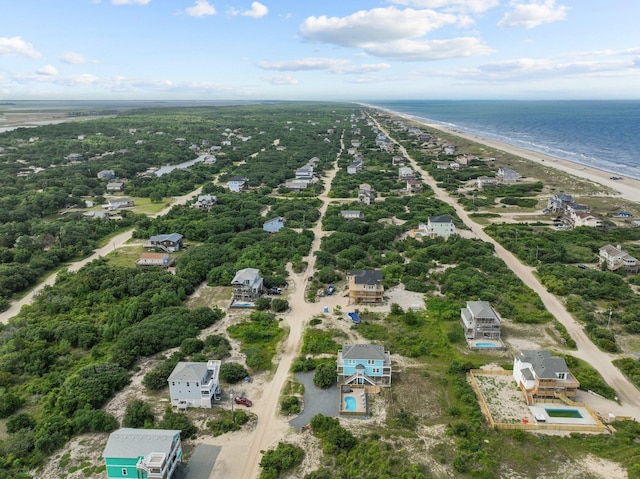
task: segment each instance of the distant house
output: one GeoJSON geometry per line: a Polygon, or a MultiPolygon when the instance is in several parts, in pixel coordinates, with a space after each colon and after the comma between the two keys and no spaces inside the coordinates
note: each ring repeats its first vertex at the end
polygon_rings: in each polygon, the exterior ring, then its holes
{"type": "Polygon", "coordinates": [[[524,393],[528,405],[533,405],[537,399],[554,399],[561,395],[574,399],[580,384],[571,373],[563,358],[551,356],[548,351],[540,350],[524,350],[514,358],[513,373],[513,378],[524,393]]]}
{"type": "Polygon", "coordinates": [[[234,176],[229,179],[227,184],[231,192],[239,192],[247,186],[248,178],[240,176],[234,176]]]}
{"type": "Polygon", "coordinates": [[[300,191],[304,190],[308,188],[310,184],[311,183],[305,180],[293,180],[291,181],[287,181],[285,184],[285,188],[286,188],[292,191],[300,191]]]}
{"type": "Polygon", "coordinates": [[[141,267],[158,267],[167,268],[173,265],[173,259],[166,253],[142,253],[136,262],[136,266],[141,267]]]}
{"type": "Polygon", "coordinates": [[[362,204],[369,205],[373,204],[375,202],[376,194],[375,190],[368,184],[361,184],[359,187],[358,197],[358,201],[362,204]]]}
{"type": "Polygon", "coordinates": [[[360,220],[364,219],[364,215],[361,211],[357,210],[341,210],[341,215],[344,219],[348,220],[352,220],[356,219],[360,220]]]}
{"type": "Polygon", "coordinates": [[[123,182],[111,182],[106,185],[106,190],[112,192],[124,191],[125,185],[123,182]]]}
{"type": "Polygon", "coordinates": [[[361,142],[358,140],[352,139],[351,141],[351,145],[356,148],[359,148],[361,146],[361,142]]]}
{"type": "Polygon", "coordinates": [[[354,160],[347,168],[347,173],[351,175],[356,174],[363,169],[364,165],[363,161],[361,160],[354,160]]]}
{"type": "Polygon", "coordinates": [[[78,161],[82,159],[83,159],[83,155],[78,153],[71,153],[64,158],[68,160],[69,161],[78,161]]]}
{"type": "Polygon", "coordinates": [[[262,295],[264,287],[263,284],[263,280],[258,269],[250,268],[245,268],[237,272],[231,283],[233,287],[233,301],[253,301],[262,295]]]}
{"type": "Polygon", "coordinates": [[[276,233],[280,231],[284,226],[285,221],[283,217],[276,217],[267,221],[263,225],[263,230],[272,233],[276,233]]]}
{"type": "Polygon", "coordinates": [[[109,210],[115,210],[127,207],[134,207],[134,199],[129,197],[123,197],[121,198],[112,198],[108,200],[107,204],[102,206],[109,210]]]}
{"type": "Polygon", "coordinates": [[[117,177],[115,173],[114,170],[102,170],[97,173],[97,177],[98,179],[111,180],[117,177]]]}
{"type": "Polygon", "coordinates": [[[351,271],[347,272],[349,301],[351,303],[379,303],[383,301],[384,288],[382,284],[382,273],[378,270],[361,270],[359,271],[351,271]]]}
{"type": "Polygon", "coordinates": [[[580,211],[576,211],[571,213],[570,217],[573,223],[574,227],[584,226],[591,227],[602,227],[603,225],[602,219],[589,213],[580,211]]]}
{"type": "Polygon", "coordinates": [[[626,272],[637,273],[640,268],[640,264],[636,258],[630,255],[618,245],[615,247],[610,244],[608,244],[599,249],[599,256],[602,261],[606,263],[607,268],[610,270],[616,270],[622,267],[626,272]]]}
{"type": "Polygon", "coordinates": [[[421,181],[417,179],[408,179],[406,182],[406,192],[412,194],[419,193],[423,191],[423,185],[421,181]]]}
{"type": "Polygon", "coordinates": [[[518,181],[521,179],[521,175],[517,171],[513,169],[504,167],[500,167],[497,172],[496,177],[500,182],[505,183],[513,183],[518,181]]]}
{"type": "Polygon", "coordinates": [[[150,479],[156,478],[173,479],[178,464],[182,459],[182,452],[180,435],[181,431],[176,430],[120,428],[110,434],[103,452],[106,466],[107,479],[118,479],[127,477],[136,478],[144,477],[150,479]]]}
{"type": "Polygon", "coordinates": [[[346,344],[338,351],[337,364],[338,383],[346,385],[352,384],[363,385],[378,385],[391,386],[392,369],[390,355],[389,351],[385,351],[383,346],[372,344],[346,344]]]}
{"type": "Polygon", "coordinates": [[[556,194],[551,198],[548,201],[547,207],[550,211],[555,212],[564,211],[567,205],[573,203],[573,199],[572,195],[570,195],[559,193],[561,194],[556,194]]]}
{"type": "Polygon", "coordinates": [[[614,215],[614,218],[628,218],[634,215],[627,211],[622,211],[614,215]]]}
{"type": "Polygon", "coordinates": [[[221,392],[219,384],[219,373],[221,364],[221,360],[210,360],[206,362],[178,362],[168,379],[169,390],[172,405],[182,409],[187,407],[212,408],[212,401],[219,401],[221,398],[221,392]]]}
{"type": "Polygon", "coordinates": [[[477,178],[477,185],[479,189],[482,189],[487,187],[491,187],[496,186],[497,182],[496,178],[492,177],[485,176],[481,176],[477,178]]]}
{"type": "Polygon", "coordinates": [[[426,235],[432,238],[443,237],[441,238],[448,239],[452,235],[456,234],[455,226],[451,217],[447,215],[441,215],[439,216],[433,216],[428,218],[428,224],[420,223],[418,229],[422,231],[426,235]]]}
{"type": "Polygon", "coordinates": [[[496,313],[488,301],[467,301],[466,307],[461,309],[461,319],[464,330],[465,337],[468,342],[476,340],[501,340],[501,323],[496,313]]]}
{"type": "Polygon", "coordinates": [[[163,234],[151,236],[148,243],[144,245],[147,247],[158,248],[168,252],[175,252],[180,250],[182,243],[183,235],[178,233],[172,233],[170,234],[163,234]]]}
{"type": "Polygon", "coordinates": [[[392,165],[395,166],[404,166],[406,161],[405,157],[396,155],[392,157],[392,165]]]}
{"type": "Polygon", "coordinates": [[[443,150],[444,154],[449,155],[454,155],[456,152],[456,147],[452,145],[447,145],[443,147],[443,150]]]}
{"type": "Polygon", "coordinates": [[[305,181],[312,182],[314,177],[313,167],[309,165],[306,165],[302,167],[297,169],[295,173],[295,180],[300,181],[305,181]]]}
{"type": "Polygon", "coordinates": [[[409,179],[413,179],[416,177],[415,172],[411,169],[413,168],[402,166],[404,167],[400,167],[398,171],[398,175],[399,181],[404,181],[409,179]]]}
{"type": "Polygon", "coordinates": [[[199,209],[204,209],[209,208],[217,203],[217,197],[212,195],[200,195],[197,200],[192,206],[193,207],[199,209]]]}

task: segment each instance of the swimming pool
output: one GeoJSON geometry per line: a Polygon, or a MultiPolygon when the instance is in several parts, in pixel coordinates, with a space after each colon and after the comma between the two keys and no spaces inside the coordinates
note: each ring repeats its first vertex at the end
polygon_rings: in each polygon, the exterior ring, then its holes
{"type": "Polygon", "coordinates": [[[356,405],[356,398],[352,396],[346,396],[344,399],[345,403],[345,407],[344,410],[347,411],[356,411],[357,406],[356,405]]]}
{"type": "Polygon", "coordinates": [[[544,408],[549,417],[556,418],[574,418],[579,419],[583,418],[583,417],[579,410],[575,409],[554,409],[550,408],[550,409],[544,408]]]}
{"type": "Polygon", "coordinates": [[[498,345],[494,343],[490,342],[477,342],[479,343],[475,343],[475,347],[478,348],[494,348],[498,347],[498,345]]]}
{"type": "Polygon", "coordinates": [[[244,307],[248,308],[253,306],[253,303],[245,302],[234,302],[233,305],[235,307],[244,307]]]}

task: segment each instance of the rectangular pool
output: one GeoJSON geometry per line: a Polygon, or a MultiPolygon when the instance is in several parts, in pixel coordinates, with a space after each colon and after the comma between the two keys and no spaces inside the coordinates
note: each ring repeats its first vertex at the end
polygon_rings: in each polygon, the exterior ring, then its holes
{"type": "Polygon", "coordinates": [[[545,408],[545,411],[549,417],[556,418],[574,418],[579,419],[583,418],[583,417],[579,410],[575,409],[559,409],[545,408]]]}

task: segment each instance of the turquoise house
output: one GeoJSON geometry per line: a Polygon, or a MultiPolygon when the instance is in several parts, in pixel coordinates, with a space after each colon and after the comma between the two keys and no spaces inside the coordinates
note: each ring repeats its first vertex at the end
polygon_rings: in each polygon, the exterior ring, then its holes
{"type": "Polygon", "coordinates": [[[346,344],[338,353],[337,363],[338,383],[346,385],[381,385],[390,386],[392,370],[390,357],[390,353],[384,350],[384,346],[372,344],[346,344]]]}
{"type": "Polygon", "coordinates": [[[128,428],[122,428],[110,434],[103,453],[106,465],[107,478],[163,479],[171,479],[174,475],[177,465],[181,462],[182,452],[180,434],[180,430],[139,429],[128,428]]]}

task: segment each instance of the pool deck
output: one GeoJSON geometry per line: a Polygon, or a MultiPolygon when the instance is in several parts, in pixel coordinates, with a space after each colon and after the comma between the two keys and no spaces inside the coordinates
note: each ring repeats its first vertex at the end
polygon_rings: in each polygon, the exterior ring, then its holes
{"type": "Polygon", "coordinates": [[[536,423],[541,422],[545,424],[594,425],[597,425],[597,423],[586,408],[579,406],[572,406],[554,403],[537,403],[534,405],[528,407],[536,421],[536,423]],[[563,410],[576,410],[581,414],[582,418],[556,417],[550,417],[546,411],[546,409],[563,410]],[[539,421],[538,418],[544,418],[544,421],[539,421]]]}
{"type": "Polygon", "coordinates": [[[367,394],[365,389],[353,388],[351,392],[341,392],[340,397],[340,415],[352,415],[363,416],[367,414],[367,394]],[[345,410],[346,404],[344,399],[348,397],[353,397],[355,400],[355,406],[356,406],[354,410],[345,410]]]}

